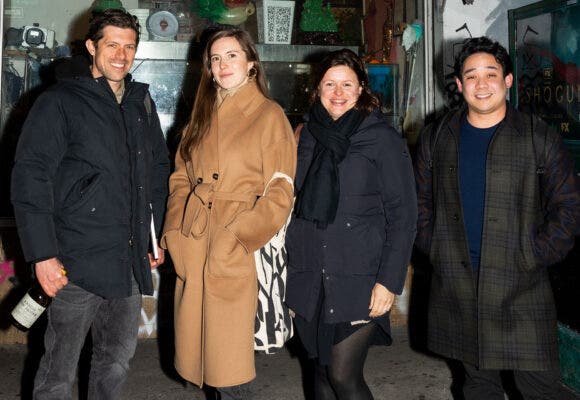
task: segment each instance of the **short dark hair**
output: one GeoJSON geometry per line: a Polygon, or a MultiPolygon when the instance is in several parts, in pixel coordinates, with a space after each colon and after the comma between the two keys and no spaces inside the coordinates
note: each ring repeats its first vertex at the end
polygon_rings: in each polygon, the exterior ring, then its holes
{"type": "Polygon", "coordinates": [[[137,17],[121,9],[107,9],[101,12],[94,13],[90,23],[88,32],[85,39],[90,39],[96,47],[98,42],[103,36],[103,29],[108,26],[112,26],[124,29],[133,29],[136,34],[136,46],[139,43],[140,27],[137,17]]]}
{"type": "Polygon", "coordinates": [[[376,96],[371,91],[369,85],[369,81],[364,64],[360,58],[351,50],[344,48],[344,49],[333,51],[326,54],[319,64],[315,73],[314,84],[314,88],[312,101],[314,101],[318,95],[318,87],[324,76],[330,68],[338,66],[348,66],[356,75],[359,82],[363,89],[361,94],[357,101],[356,108],[368,114],[372,111],[380,106],[380,102],[376,96]]]}
{"type": "Polygon", "coordinates": [[[502,66],[504,77],[513,72],[513,68],[511,59],[506,49],[501,44],[486,37],[482,35],[482,37],[468,39],[463,45],[460,51],[455,58],[454,69],[455,76],[461,81],[463,69],[466,59],[470,56],[477,53],[487,53],[493,56],[498,63],[502,66]]]}

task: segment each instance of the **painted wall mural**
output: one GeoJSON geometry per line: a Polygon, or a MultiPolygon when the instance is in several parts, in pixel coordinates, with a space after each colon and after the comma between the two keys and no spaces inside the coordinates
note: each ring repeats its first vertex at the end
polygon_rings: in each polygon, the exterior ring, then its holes
{"type": "Polygon", "coordinates": [[[473,37],[467,21],[463,25],[459,26],[455,29],[455,33],[461,33],[462,37],[458,37],[452,41],[449,45],[451,52],[450,56],[445,64],[444,71],[444,93],[448,107],[452,109],[460,106],[463,101],[463,95],[459,92],[455,77],[454,66],[454,60],[461,49],[466,40],[473,37]]]}
{"type": "Polygon", "coordinates": [[[436,32],[435,42],[437,46],[436,52],[437,72],[436,109],[450,108],[455,107],[462,101],[462,96],[457,90],[453,69],[454,57],[460,49],[465,39],[472,37],[487,36],[497,41],[508,49],[508,11],[515,8],[525,6],[535,2],[537,0],[495,0],[477,1],[472,4],[468,4],[461,1],[453,1],[437,0],[435,4],[436,22],[441,24],[441,31],[436,32]]]}

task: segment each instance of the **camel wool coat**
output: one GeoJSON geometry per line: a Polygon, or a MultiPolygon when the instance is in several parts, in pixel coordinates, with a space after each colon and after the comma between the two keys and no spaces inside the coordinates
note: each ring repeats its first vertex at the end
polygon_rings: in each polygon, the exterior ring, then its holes
{"type": "Polygon", "coordinates": [[[293,204],[293,183],[296,161],[296,145],[291,127],[281,107],[273,101],[263,96],[254,82],[249,82],[232,95],[227,96],[215,112],[209,133],[191,153],[191,161],[185,162],[177,152],[175,171],[170,178],[170,193],[162,243],[170,252],[177,276],[174,301],[175,325],[175,367],[183,378],[201,387],[204,383],[216,387],[224,387],[246,383],[255,378],[254,353],[254,329],[258,291],[254,252],[267,243],[286,222],[293,204]]]}

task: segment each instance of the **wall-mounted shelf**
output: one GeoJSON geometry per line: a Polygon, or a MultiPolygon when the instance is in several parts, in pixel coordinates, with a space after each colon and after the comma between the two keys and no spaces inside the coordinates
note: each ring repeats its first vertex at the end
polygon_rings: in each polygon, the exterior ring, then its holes
{"type": "MultiPolygon", "coordinates": [[[[279,61],[296,62],[302,62],[318,55],[324,52],[346,48],[342,46],[295,45],[256,44],[261,61],[266,62],[275,62],[279,61]]],[[[165,60],[186,60],[188,56],[190,46],[190,42],[172,42],[150,41],[144,41],[139,43],[136,59],[165,60]]],[[[355,46],[346,47],[358,54],[359,48],[355,46]]]]}

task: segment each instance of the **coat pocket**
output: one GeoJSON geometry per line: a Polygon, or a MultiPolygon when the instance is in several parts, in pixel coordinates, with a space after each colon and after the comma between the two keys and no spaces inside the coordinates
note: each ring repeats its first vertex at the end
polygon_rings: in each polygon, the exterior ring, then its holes
{"type": "Polygon", "coordinates": [[[386,239],[386,235],[385,231],[381,231],[377,223],[371,221],[378,217],[365,217],[352,215],[348,215],[343,218],[337,219],[333,225],[329,225],[327,232],[328,246],[328,250],[326,254],[329,262],[337,266],[343,266],[335,272],[362,275],[376,274],[379,268],[381,256],[386,239]]]}
{"type": "Polygon", "coordinates": [[[533,233],[529,232],[526,234],[521,236],[520,242],[520,246],[521,262],[519,263],[524,271],[531,272],[536,271],[540,267],[540,263],[537,258],[534,251],[533,242],[534,238],[533,233]]]}
{"type": "Polygon", "coordinates": [[[76,211],[89,201],[94,195],[98,188],[100,187],[102,179],[102,175],[98,173],[87,175],[76,181],[74,185],[72,186],[63,203],[62,211],[69,213],[76,211]]]}
{"type": "Polygon", "coordinates": [[[163,235],[162,240],[165,244],[170,255],[174,268],[176,274],[181,280],[185,280],[186,276],[186,269],[182,255],[182,250],[181,238],[182,236],[180,230],[172,230],[167,232],[163,235]]]}
{"type": "Polygon", "coordinates": [[[255,273],[254,254],[248,252],[231,231],[224,227],[218,227],[213,230],[210,245],[209,254],[208,273],[215,278],[241,278],[249,276],[251,273],[255,273]]]}

